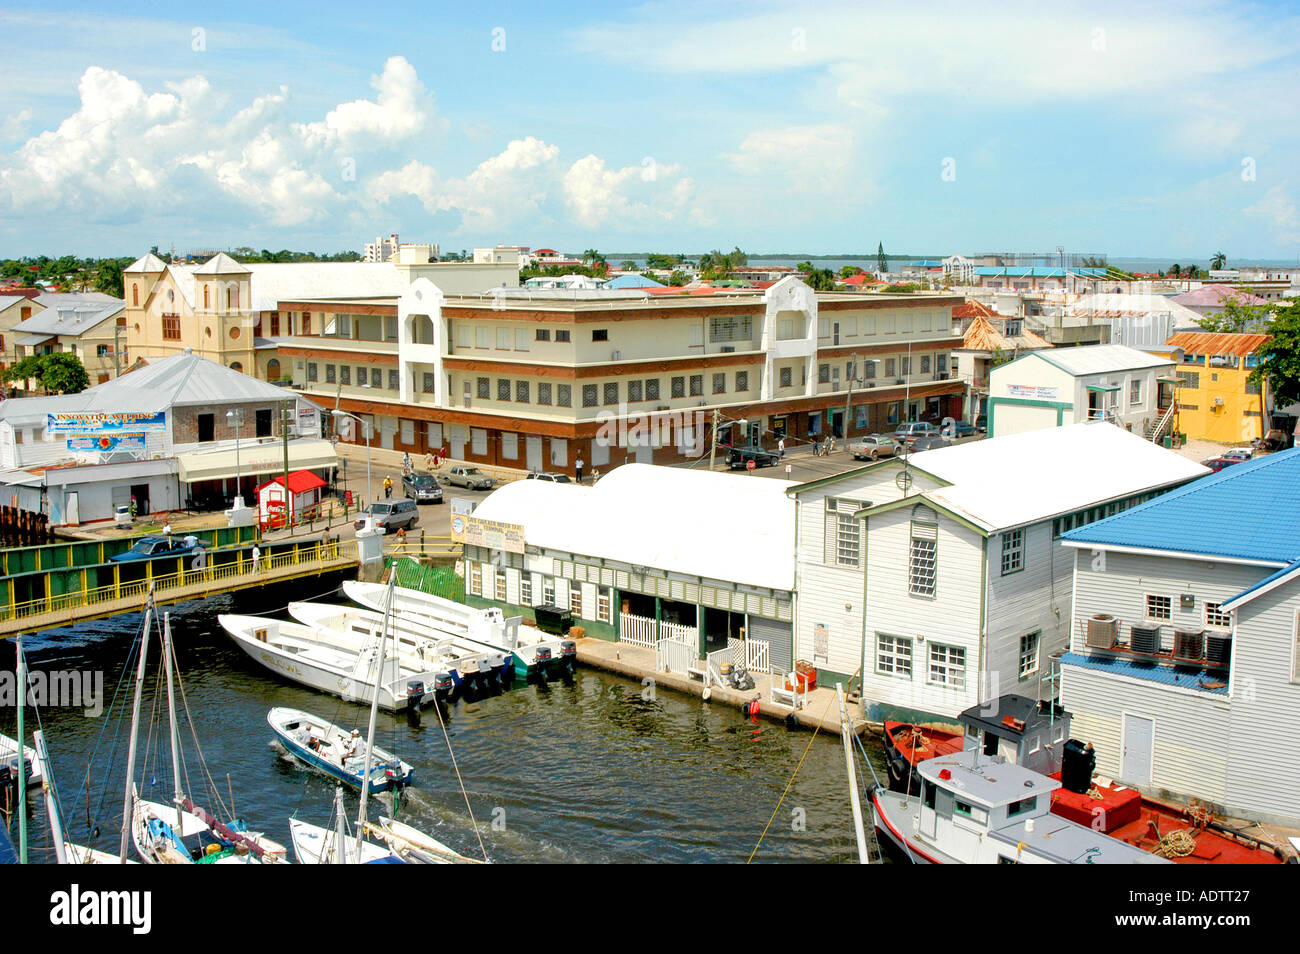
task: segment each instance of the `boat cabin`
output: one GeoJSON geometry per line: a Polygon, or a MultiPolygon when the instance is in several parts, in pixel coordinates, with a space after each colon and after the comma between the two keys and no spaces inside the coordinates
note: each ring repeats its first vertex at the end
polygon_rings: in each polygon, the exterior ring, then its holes
{"type": "Polygon", "coordinates": [[[1030,699],[1022,695],[1006,694],[995,700],[971,707],[959,714],[958,719],[965,729],[964,750],[977,749],[985,756],[999,755],[1010,762],[1044,775],[1052,775],[1061,771],[1065,748],[1070,730],[1070,713],[1054,701],[1030,699]]]}
{"type": "MultiPolygon", "coordinates": [[[[997,756],[987,756],[977,749],[969,748],[960,753],[928,760],[917,766],[922,778],[921,797],[908,799],[915,804],[911,841],[919,849],[938,852],[936,860],[963,863],[1161,863],[1163,859],[1050,812],[1052,795],[1061,782],[997,756]]],[[[902,800],[904,796],[890,792],[892,798],[902,800]]]]}

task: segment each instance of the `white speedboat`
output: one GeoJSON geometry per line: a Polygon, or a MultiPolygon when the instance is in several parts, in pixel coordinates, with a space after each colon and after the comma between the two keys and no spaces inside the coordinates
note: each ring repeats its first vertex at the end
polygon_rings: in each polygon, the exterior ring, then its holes
{"type": "MultiPolygon", "coordinates": [[[[555,636],[533,627],[523,625],[521,616],[506,619],[499,608],[478,609],[418,590],[393,586],[393,613],[399,625],[408,619],[460,638],[473,645],[514,655],[516,674],[521,676],[570,670],[576,665],[576,644],[574,640],[555,636]]],[[[342,587],[349,598],[373,611],[383,613],[388,588],[385,584],[360,581],[345,581],[342,587]]]]}
{"type": "Polygon", "coordinates": [[[338,864],[403,863],[402,859],[386,846],[362,840],[358,856],[357,839],[345,835],[342,839],[344,846],[341,854],[338,849],[340,838],[337,830],[313,825],[291,817],[289,821],[292,842],[296,858],[300,864],[338,864]]]}
{"type": "MultiPolygon", "coordinates": [[[[444,670],[450,674],[457,689],[495,690],[513,669],[512,654],[490,649],[438,629],[414,616],[400,616],[395,612],[390,624],[390,652],[411,668],[444,670]]],[[[349,642],[359,648],[373,644],[382,632],[384,613],[352,606],[303,601],[288,604],[287,610],[295,620],[314,629],[330,631],[340,642],[349,642]]]]}
{"type": "MultiPolygon", "coordinates": [[[[360,789],[365,769],[365,754],[364,741],[359,742],[357,729],[351,733],[321,718],[301,710],[277,706],[268,712],[268,723],[285,749],[305,764],[355,788],[360,789]]],[[[369,787],[371,794],[399,789],[410,783],[414,773],[413,768],[394,754],[376,746],[372,749],[369,787]]]]}
{"type": "Polygon", "coordinates": [[[1059,781],[994,756],[982,755],[976,748],[923,761],[915,767],[921,778],[920,795],[891,791],[877,784],[869,791],[875,827],[884,841],[913,863],[948,864],[1148,864],[1169,862],[1124,842],[1051,813],[1052,793],[1062,785],[1059,781]]]}
{"type": "Polygon", "coordinates": [[[218,619],[223,628],[250,657],[272,671],[300,684],[356,702],[369,702],[378,689],[378,705],[390,711],[432,702],[436,696],[449,694],[455,684],[446,670],[408,666],[399,658],[388,658],[377,668],[378,646],[370,645],[360,648],[351,637],[297,623],[254,616],[223,614],[218,619]]]}
{"type": "MultiPolygon", "coordinates": [[[[0,766],[7,765],[16,776],[18,769],[18,744],[16,740],[10,737],[0,734],[0,766]]],[[[40,786],[42,779],[42,773],[35,751],[32,747],[23,745],[23,750],[26,764],[25,768],[28,787],[40,786]]]]}

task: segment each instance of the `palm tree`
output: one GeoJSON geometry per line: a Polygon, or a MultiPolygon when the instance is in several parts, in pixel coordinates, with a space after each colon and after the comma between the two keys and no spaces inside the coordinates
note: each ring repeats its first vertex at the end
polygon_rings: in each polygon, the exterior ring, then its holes
{"type": "Polygon", "coordinates": [[[1225,253],[1221,251],[1217,251],[1212,257],[1210,267],[1215,270],[1219,270],[1224,269],[1226,262],[1226,257],[1225,253]]]}

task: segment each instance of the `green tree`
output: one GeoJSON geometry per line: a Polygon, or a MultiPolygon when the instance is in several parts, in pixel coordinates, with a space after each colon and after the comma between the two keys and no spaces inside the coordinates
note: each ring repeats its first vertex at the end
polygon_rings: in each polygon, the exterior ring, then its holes
{"type": "Polygon", "coordinates": [[[1181,276],[1181,268],[1179,264],[1175,263],[1170,267],[1169,271],[1169,275],[1176,278],[1181,276]]]}
{"type": "Polygon", "coordinates": [[[1248,305],[1241,302],[1235,293],[1225,300],[1221,314],[1206,316],[1195,321],[1201,328],[1209,332],[1234,333],[1257,330],[1268,319],[1269,307],[1265,305],[1248,305]]]}
{"type": "Polygon", "coordinates": [[[669,277],[668,282],[669,286],[677,287],[684,286],[689,280],[687,274],[679,270],[674,270],[669,277]]]}
{"type": "Polygon", "coordinates": [[[1251,383],[1266,382],[1272,394],[1273,400],[1279,406],[1300,401],[1300,302],[1293,301],[1287,307],[1276,310],[1264,330],[1271,337],[1256,353],[1260,363],[1250,376],[1251,383]]]}
{"type": "Polygon", "coordinates": [[[633,271],[636,267],[636,263],[631,260],[624,260],[620,266],[623,271],[633,271]]]}
{"type": "Polygon", "coordinates": [[[116,298],[124,298],[123,260],[118,259],[104,259],[99,262],[95,272],[94,284],[97,290],[116,298]]]}
{"type": "Polygon", "coordinates": [[[52,354],[28,356],[18,361],[4,372],[4,381],[25,381],[34,378],[45,393],[73,394],[85,390],[89,385],[89,377],[80,359],[70,352],[60,352],[52,354]]]}
{"type": "Polygon", "coordinates": [[[1216,251],[1212,257],[1210,267],[1215,270],[1219,270],[1224,269],[1226,262],[1226,254],[1221,251],[1216,251]]]}
{"type": "Polygon", "coordinates": [[[883,242],[879,242],[877,253],[877,265],[879,274],[884,274],[888,272],[888,262],[883,247],[883,242]]]}

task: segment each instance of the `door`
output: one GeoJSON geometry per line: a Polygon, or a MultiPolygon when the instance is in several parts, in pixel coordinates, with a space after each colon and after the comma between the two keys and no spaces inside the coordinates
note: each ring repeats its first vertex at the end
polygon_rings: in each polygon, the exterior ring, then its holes
{"type": "Polygon", "coordinates": [[[832,411],[832,417],[831,432],[835,437],[839,438],[844,436],[843,423],[843,411],[832,411]]]}
{"type": "Polygon", "coordinates": [[[526,441],[526,467],[531,472],[539,472],[543,469],[542,440],[541,436],[527,436],[526,441]]]}
{"type": "Polygon", "coordinates": [[[643,443],[638,443],[635,448],[635,460],[639,463],[653,463],[653,456],[654,448],[647,442],[643,443]]]}
{"type": "Polygon", "coordinates": [[[923,785],[923,796],[919,812],[919,833],[933,840],[936,836],[937,824],[937,814],[936,810],[937,794],[937,787],[933,782],[925,781],[923,785]]]}
{"type": "Polygon", "coordinates": [[[76,526],[80,523],[79,514],[79,493],[75,492],[68,492],[66,498],[65,523],[76,526]]]}
{"type": "Polygon", "coordinates": [[[1123,713],[1123,741],[1120,779],[1141,786],[1150,785],[1152,762],[1154,730],[1154,723],[1152,719],[1123,713]]]}
{"type": "Polygon", "coordinates": [[[141,484],[131,485],[130,490],[131,495],[135,498],[137,506],[137,513],[141,515],[150,514],[149,499],[149,483],[141,484]]]}
{"type": "Polygon", "coordinates": [[[455,460],[465,460],[465,445],[468,438],[468,429],[459,425],[453,425],[450,429],[450,456],[455,460]]]}

